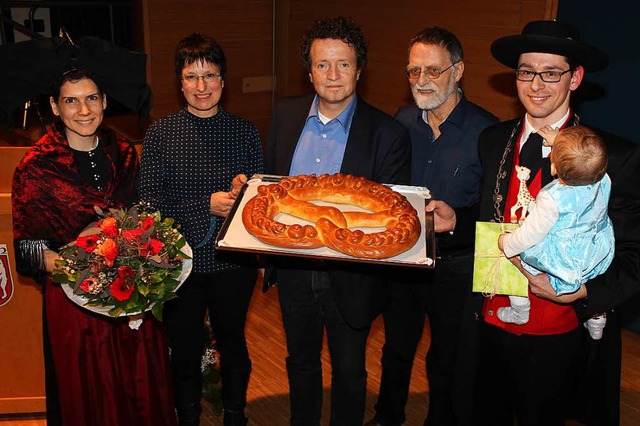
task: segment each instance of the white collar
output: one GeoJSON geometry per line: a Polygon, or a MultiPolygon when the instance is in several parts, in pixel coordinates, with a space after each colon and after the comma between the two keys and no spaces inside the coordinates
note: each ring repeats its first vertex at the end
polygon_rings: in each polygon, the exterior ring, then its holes
{"type": "MultiPolygon", "coordinates": [[[[529,114],[525,114],[524,126],[521,139],[520,140],[520,151],[530,135],[530,134],[535,132],[539,129],[535,129],[529,122],[529,114]]],[[[571,109],[568,109],[566,113],[562,118],[551,125],[551,127],[555,129],[559,129],[566,121],[571,113],[571,109]]],[[[543,146],[542,151],[544,157],[548,156],[552,148],[550,147],[543,146]]]]}

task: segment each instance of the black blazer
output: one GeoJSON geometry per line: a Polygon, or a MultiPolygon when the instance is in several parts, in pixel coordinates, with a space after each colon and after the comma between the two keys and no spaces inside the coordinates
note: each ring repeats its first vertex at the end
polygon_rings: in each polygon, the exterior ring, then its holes
{"type": "MultiPolygon", "coordinates": [[[[411,143],[406,129],[398,122],[388,115],[358,98],[354,115],[341,168],[342,173],[360,176],[381,183],[409,184],[410,180],[411,143]]],[[[331,286],[337,305],[348,324],[356,328],[366,327],[381,311],[385,303],[387,291],[385,267],[360,263],[337,262],[325,262],[331,279],[331,286]]],[[[314,95],[282,99],[274,108],[267,141],[266,173],[288,176],[294,151],[308,115],[314,95]]],[[[296,265],[296,269],[302,272],[313,269],[312,265],[303,262],[271,258],[278,269],[283,268],[291,269],[288,265],[296,265]]],[[[275,280],[282,279],[283,273],[275,280]]]]}

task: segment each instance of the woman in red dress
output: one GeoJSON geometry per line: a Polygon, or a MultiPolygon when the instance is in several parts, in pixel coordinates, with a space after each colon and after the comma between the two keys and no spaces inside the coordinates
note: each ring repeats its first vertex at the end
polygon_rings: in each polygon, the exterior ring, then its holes
{"type": "Polygon", "coordinates": [[[14,242],[18,273],[34,277],[44,284],[45,365],[47,372],[48,423],[69,426],[152,426],[176,424],[166,340],[163,325],[148,315],[139,330],[131,330],[127,318],[111,318],[92,313],[68,300],[60,286],[49,279],[58,248],[75,239],[88,224],[96,219],[94,205],[102,208],[130,206],[136,199],[136,183],[138,171],[138,157],[133,145],[115,132],[100,127],[106,105],[106,97],[90,74],[83,70],[75,69],[62,75],[54,85],[54,92],[50,100],[53,113],[61,119],[35,145],[25,156],[14,172],[12,191],[14,242]]]}

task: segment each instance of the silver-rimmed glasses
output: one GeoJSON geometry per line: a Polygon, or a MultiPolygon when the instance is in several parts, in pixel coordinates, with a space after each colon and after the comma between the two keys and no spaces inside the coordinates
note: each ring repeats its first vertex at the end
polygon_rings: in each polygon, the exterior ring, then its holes
{"type": "Polygon", "coordinates": [[[182,76],[182,79],[185,84],[194,86],[197,85],[198,81],[201,79],[208,84],[218,83],[221,79],[221,74],[217,73],[208,73],[204,75],[189,74],[182,76]]]}
{"type": "Polygon", "coordinates": [[[445,72],[454,66],[458,62],[454,62],[449,66],[441,70],[435,68],[429,67],[423,69],[419,67],[415,67],[407,69],[406,73],[408,78],[412,80],[418,80],[421,74],[425,74],[429,79],[433,80],[437,79],[445,72]]]}

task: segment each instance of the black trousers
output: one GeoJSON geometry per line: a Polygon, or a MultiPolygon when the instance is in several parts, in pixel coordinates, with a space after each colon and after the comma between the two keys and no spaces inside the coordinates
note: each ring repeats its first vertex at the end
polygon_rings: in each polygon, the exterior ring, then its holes
{"type": "Polygon", "coordinates": [[[175,392],[176,406],[180,417],[181,407],[195,406],[199,417],[202,391],[201,359],[204,348],[204,318],[207,308],[216,341],[216,347],[220,357],[220,369],[222,384],[222,400],[225,410],[242,411],[246,404],[246,391],[251,369],[251,365],[244,333],[247,313],[257,276],[257,268],[242,267],[234,270],[208,274],[193,273],[178,291],[178,297],[164,305],[164,321],[166,325],[171,349],[171,366],[175,392]]]}
{"type": "Polygon", "coordinates": [[[621,325],[620,310],[607,312],[607,320],[602,339],[597,341],[590,338],[587,331],[581,326],[579,328],[583,336],[579,355],[581,363],[574,394],[574,408],[571,417],[588,426],[599,426],[620,425],[621,358],[622,354],[621,325]]]}
{"type": "Polygon", "coordinates": [[[326,329],[332,368],[331,399],[331,416],[329,424],[333,426],[361,426],[363,422],[366,396],[366,380],[365,349],[370,327],[359,329],[352,328],[344,320],[335,302],[327,273],[323,272],[278,270],[278,280],[279,298],[287,342],[288,356],[286,362],[290,389],[291,425],[300,426],[314,426],[320,424],[322,397],[322,379],[321,356],[324,329],[326,329]]]}
{"type": "Polygon", "coordinates": [[[581,326],[570,332],[564,334],[540,336],[511,334],[493,325],[483,323],[481,327],[477,391],[476,417],[478,425],[495,426],[513,426],[515,418],[520,426],[563,426],[571,408],[573,386],[576,379],[576,373],[580,367],[579,354],[583,330],[581,326]]]}
{"type": "Polygon", "coordinates": [[[473,259],[472,254],[438,260],[435,269],[429,271],[408,269],[398,272],[402,281],[394,282],[391,301],[383,313],[386,339],[382,356],[382,377],[376,409],[376,421],[383,426],[399,426],[405,422],[405,408],[407,401],[414,357],[423,330],[425,313],[429,316],[431,342],[426,358],[426,366],[429,385],[429,410],[425,425],[457,425],[452,396],[455,380],[459,334],[464,303],[471,290],[473,259]]]}

